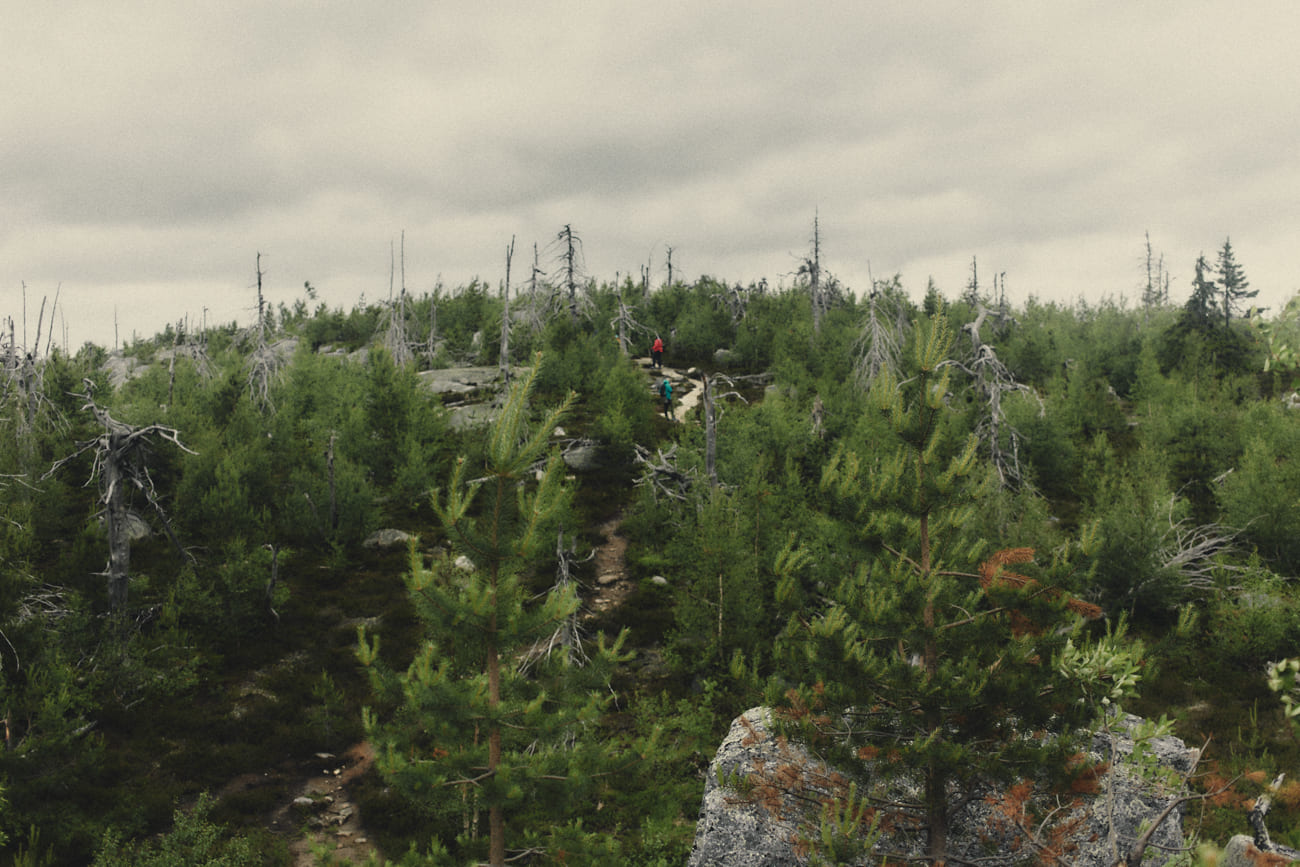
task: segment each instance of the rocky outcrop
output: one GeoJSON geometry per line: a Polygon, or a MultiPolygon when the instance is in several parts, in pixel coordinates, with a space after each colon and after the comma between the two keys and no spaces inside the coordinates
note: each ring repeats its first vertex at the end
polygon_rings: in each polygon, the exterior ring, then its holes
{"type": "Polygon", "coordinates": [[[1281,855],[1259,849],[1249,835],[1235,835],[1224,849],[1218,863],[1220,867],[1278,867],[1292,863],[1291,859],[1281,855]]]}
{"type": "MultiPolygon", "coordinates": [[[[689,867],[726,864],[730,867],[799,867],[809,862],[806,841],[817,826],[821,801],[828,795],[842,793],[849,783],[843,774],[812,757],[807,750],[773,732],[770,709],[754,708],[735,720],[710,766],[689,867]]],[[[1155,867],[1172,857],[1183,844],[1180,803],[1181,785],[1161,785],[1138,773],[1133,730],[1141,721],[1130,717],[1113,723],[1113,733],[1099,732],[1091,744],[1092,759],[1110,766],[1098,781],[1097,793],[1077,795],[1071,808],[1054,815],[1052,847],[1068,853],[1066,860],[1081,867],[1107,867],[1128,853],[1140,833],[1161,817],[1165,817],[1151,839],[1143,864],[1155,867]]],[[[971,799],[951,817],[950,850],[957,860],[996,866],[1033,860],[1033,845],[1000,815],[994,799],[971,799]]],[[[1199,754],[1174,737],[1145,739],[1141,753],[1151,756],[1172,781],[1181,781],[1194,766],[1199,754]]],[[[918,856],[923,853],[924,839],[896,833],[877,844],[887,850],[918,856]]]]}
{"type": "MultiPolygon", "coordinates": [[[[418,374],[422,386],[432,393],[448,395],[467,395],[486,388],[499,388],[502,383],[501,370],[499,366],[481,367],[457,367],[422,371],[418,374]]],[[[527,368],[515,367],[511,372],[512,377],[519,377],[526,373],[527,368]]]]}
{"type": "Polygon", "coordinates": [[[363,542],[363,547],[369,549],[383,549],[397,547],[408,547],[413,536],[409,533],[400,529],[390,528],[373,531],[363,542]]]}

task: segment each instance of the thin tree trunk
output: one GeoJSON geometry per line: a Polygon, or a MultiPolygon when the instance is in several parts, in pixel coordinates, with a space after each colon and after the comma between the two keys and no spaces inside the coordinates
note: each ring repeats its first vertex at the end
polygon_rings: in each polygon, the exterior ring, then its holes
{"type": "Polygon", "coordinates": [[[116,452],[119,444],[114,441],[118,438],[109,432],[108,437],[109,445],[103,456],[104,483],[107,491],[106,506],[106,524],[109,543],[108,595],[111,609],[116,612],[124,610],[127,602],[128,592],[130,556],[129,517],[124,490],[125,481],[116,452]]]}
{"type": "Polygon", "coordinates": [[[331,533],[338,530],[338,517],[334,447],[336,436],[336,432],[331,432],[327,449],[327,465],[329,484],[329,525],[331,533]]]}
{"type": "MultiPolygon", "coordinates": [[[[496,711],[500,704],[501,692],[501,675],[498,642],[498,629],[497,614],[500,565],[495,558],[490,565],[491,598],[487,630],[487,649],[486,666],[489,690],[488,697],[489,716],[493,718],[488,734],[489,740],[488,774],[494,778],[500,767],[502,758],[502,746],[500,725],[495,721],[496,711]]],[[[494,799],[489,811],[489,862],[492,867],[505,867],[505,825],[503,811],[498,799],[494,799]]],[[[499,550],[496,535],[501,525],[499,517],[493,523],[492,551],[499,550]]],[[[497,504],[499,509],[501,498],[498,490],[497,504]]],[[[496,482],[500,486],[505,482],[499,477],[496,482]]]]}
{"type": "Polygon", "coordinates": [[[278,612],[274,608],[274,594],[277,587],[279,578],[278,571],[278,565],[279,545],[273,543],[268,546],[270,548],[272,556],[271,567],[271,575],[266,588],[266,603],[269,611],[274,617],[278,624],[280,619],[278,612]]]}
{"type": "Polygon", "coordinates": [[[706,472],[709,478],[711,487],[717,487],[716,458],[717,430],[713,388],[708,374],[704,374],[702,378],[703,400],[703,407],[706,431],[706,472]]]}
{"type": "Polygon", "coordinates": [[[515,238],[513,235],[506,256],[506,270],[503,303],[500,355],[499,359],[501,375],[504,382],[508,387],[510,379],[510,352],[509,347],[510,325],[510,295],[511,267],[515,242],[515,238]]]}
{"type": "MultiPolygon", "coordinates": [[[[493,611],[489,618],[488,629],[489,641],[486,664],[488,677],[490,713],[494,713],[500,702],[501,673],[496,637],[497,627],[494,597],[493,611]]],[[[499,803],[494,802],[489,809],[489,863],[494,867],[505,867],[505,828],[503,810],[499,803]]],[[[488,774],[494,777],[501,765],[502,753],[501,731],[499,725],[492,723],[489,732],[488,774]]],[[[494,596],[497,576],[497,567],[495,562],[492,567],[494,596]]]]}

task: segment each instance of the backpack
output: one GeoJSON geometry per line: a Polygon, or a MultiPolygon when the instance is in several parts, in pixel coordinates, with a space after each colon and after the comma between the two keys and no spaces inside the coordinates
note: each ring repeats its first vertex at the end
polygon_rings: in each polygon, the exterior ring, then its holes
{"type": "Polygon", "coordinates": [[[672,387],[668,380],[664,380],[661,384],[659,390],[662,397],[666,400],[671,400],[672,394],[672,387]]]}

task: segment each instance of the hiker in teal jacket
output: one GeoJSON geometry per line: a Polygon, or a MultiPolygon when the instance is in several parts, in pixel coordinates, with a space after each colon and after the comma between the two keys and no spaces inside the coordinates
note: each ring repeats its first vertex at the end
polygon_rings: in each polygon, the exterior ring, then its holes
{"type": "Polygon", "coordinates": [[[673,390],[669,379],[665,378],[662,382],[659,388],[659,392],[663,400],[663,410],[665,415],[668,419],[673,420],[672,394],[673,390]]]}

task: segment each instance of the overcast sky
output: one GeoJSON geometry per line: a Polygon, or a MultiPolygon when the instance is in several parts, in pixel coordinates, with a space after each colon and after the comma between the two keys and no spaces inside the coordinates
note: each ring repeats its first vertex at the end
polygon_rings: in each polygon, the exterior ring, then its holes
{"type": "Polygon", "coordinates": [[[0,40],[0,311],[21,323],[24,282],[32,338],[41,297],[61,292],[55,342],[113,344],[115,316],[121,340],[153,334],[169,321],[249,321],[260,251],[267,298],[290,304],[309,282],[332,307],[389,297],[391,252],[405,234],[406,286],[417,293],[481,278],[496,287],[504,277],[506,247],[516,237],[515,282],[541,247],[543,268],[556,264],[548,248],[566,223],[582,237],[587,274],[608,281],[648,266],[662,282],[669,247],[677,275],[788,284],[820,218],[823,267],[857,291],[895,272],[918,301],[930,277],[949,298],[960,294],[975,256],[983,282],[1002,272],[1011,301],[1139,298],[1146,232],[1172,275],[1174,301],[1185,300],[1196,255],[1211,258],[1228,236],[1260,301],[1276,306],[1300,288],[1300,2],[1193,0],[1005,0],[585,2],[163,2],[6,2],[0,40]]]}

